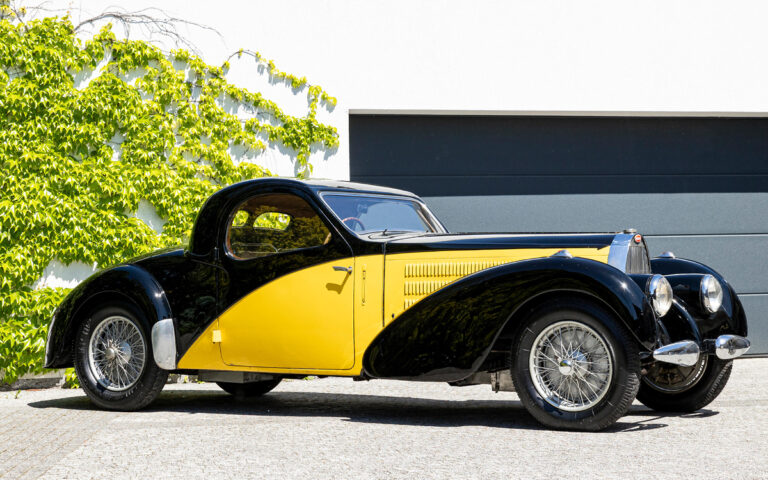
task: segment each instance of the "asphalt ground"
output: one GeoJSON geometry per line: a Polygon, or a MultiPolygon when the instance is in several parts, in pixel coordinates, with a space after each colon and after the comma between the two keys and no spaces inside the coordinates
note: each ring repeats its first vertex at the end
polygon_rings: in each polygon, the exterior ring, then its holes
{"type": "Polygon", "coordinates": [[[0,393],[0,478],[101,479],[144,478],[304,478],[308,479],[415,478],[612,478],[670,478],[723,479],[768,478],[768,359],[738,359],[730,381],[721,396],[703,411],[685,415],[661,415],[636,403],[614,428],[600,433],[557,432],[542,428],[527,414],[514,393],[492,393],[489,386],[453,387],[443,384],[386,381],[354,382],[348,379],[287,380],[262,399],[238,401],[219,390],[215,384],[169,384],[157,402],[142,412],[118,413],[94,409],[81,390],[50,389],[0,393]]]}

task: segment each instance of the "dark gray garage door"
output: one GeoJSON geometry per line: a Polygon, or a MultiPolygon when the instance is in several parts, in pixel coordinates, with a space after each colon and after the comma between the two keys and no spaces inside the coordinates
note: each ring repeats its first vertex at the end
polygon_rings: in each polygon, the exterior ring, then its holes
{"type": "Polygon", "coordinates": [[[559,232],[617,231],[631,226],[645,234],[652,256],[671,249],[679,256],[700,260],[716,268],[736,287],[747,310],[754,353],[768,353],[768,252],[768,118],[747,118],[559,116],[438,116],[416,115],[350,115],[350,175],[352,180],[407,189],[423,196],[451,231],[559,232]]]}

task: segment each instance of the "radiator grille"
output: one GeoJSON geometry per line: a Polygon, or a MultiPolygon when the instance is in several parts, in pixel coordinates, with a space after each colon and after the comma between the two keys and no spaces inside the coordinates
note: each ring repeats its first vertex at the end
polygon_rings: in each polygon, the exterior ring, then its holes
{"type": "Polygon", "coordinates": [[[645,274],[650,274],[651,272],[650,263],[647,249],[644,243],[636,244],[630,246],[627,258],[626,273],[645,274]]]}

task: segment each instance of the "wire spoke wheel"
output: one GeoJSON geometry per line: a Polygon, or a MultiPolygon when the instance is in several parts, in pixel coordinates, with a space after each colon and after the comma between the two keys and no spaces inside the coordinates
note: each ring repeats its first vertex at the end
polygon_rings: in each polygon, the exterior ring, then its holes
{"type": "Polygon", "coordinates": [[[697,363],[692,366],[681,366],[659,362],[655,362],[647,367],[647,373],[643,378],[643,382],[652,388],[660,392],[667,393],[680,393],[688,390],[697,384],[704,375],[708,365],[709,359],[709,355],[701,355],[697,363]]]}
{"type": "Polygon", "coordinates": [[[94,330],[88,346],[88,361],[91,372],[98,383],[108,390],[116,392],[124,391],[134,386],[141,376],[145,368],[147,347],[144,337],[136,324],[124,316],[109,316],[101,321],[94,330]]]}
{"type": "Polygon", "coordinates": [[[534,341],[529,356],[530,375],[536,390],[547,403],[563,411],[578,412],[592,408],[604,398],[610,387],[613,374],[613,364],[609,350],[604,339],[593,329],[582,323],[568,320],[554,323],[542,331],[534,341]]]}

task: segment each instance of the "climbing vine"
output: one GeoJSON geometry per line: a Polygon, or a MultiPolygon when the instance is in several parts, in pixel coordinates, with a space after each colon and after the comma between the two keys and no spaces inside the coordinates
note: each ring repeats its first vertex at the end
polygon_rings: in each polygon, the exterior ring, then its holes
{"type": "Polygon", "coordinates": [[[166,53],[148,42],[116,38],[109,24],[88,40],[79,40],[68,16],[24,21],[6,0],[0,0],[0,367],[8,384],[24,373],[41,371],[48,323],[53,311],[68,290],[34,286],[53,259],[65,264],[81,262],[103,268],[158,248],[186,243],[197,211],[208,196],[226,184],[271,174],[251,161],[233,162],[229,150],[237,145],[255,155],[272,145],[282,145],[293,151],[299,177],[311,174],[310,148],[330,149],[338,146],[337,130],[316,120],[318,106],[332,108],[337,101],[320,87],[281,71],[257,52],[241,51],[234,54],[260,63],[274,79],[283,80],[296,91],[306,90],[308,105],[305,117],[290,116],[263,95],[227,82],[228,61],[218,68],[183,49],[166,53]],[[165,222],[159,234],[135,216],[140,201],[148,201],[165,222]],[[252,112],[245,121],[223,107],[228,102],[252,112]]]}

